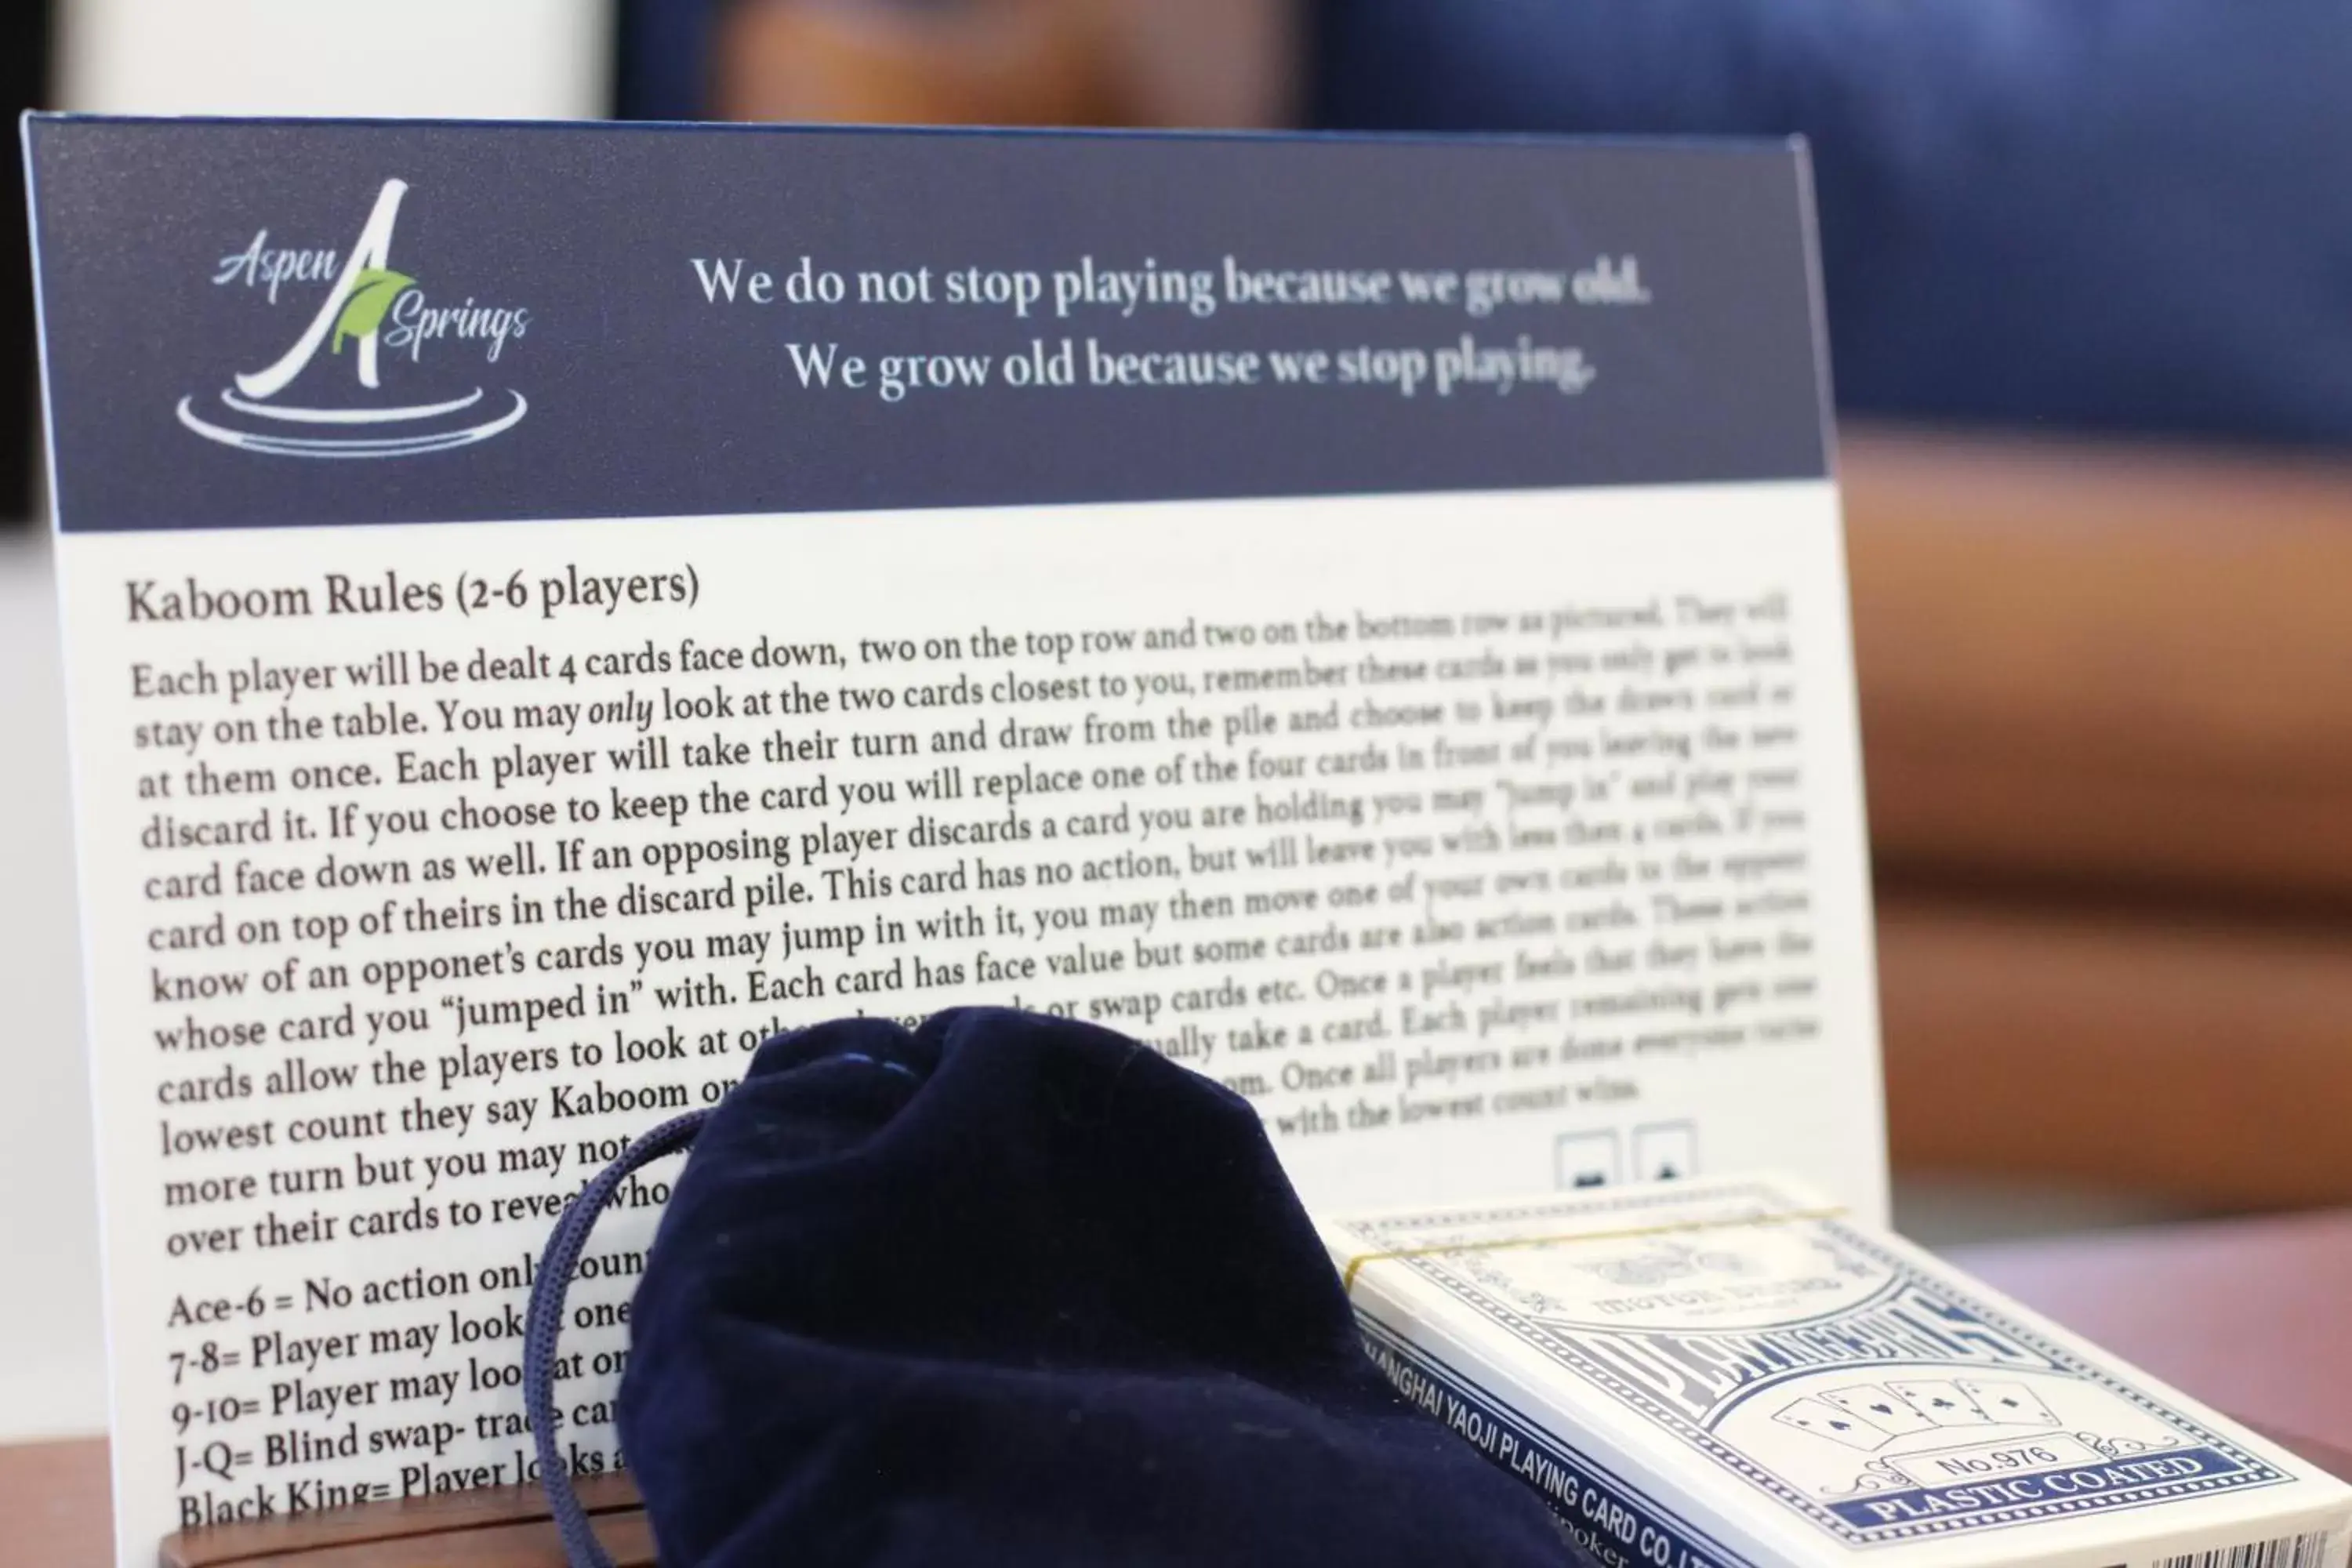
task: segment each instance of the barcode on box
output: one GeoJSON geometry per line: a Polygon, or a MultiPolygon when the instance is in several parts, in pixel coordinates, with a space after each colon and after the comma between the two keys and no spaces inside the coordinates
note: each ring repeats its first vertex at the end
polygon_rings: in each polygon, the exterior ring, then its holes
{"type": "Polygon", "coordinates": [[[2158,1559],[2153,1568],[2320,1568],[2326,1558],[2330,1537],[2328,1531],[2321,1531],[2240,1544],[2232,1547],[2158,1559]]]}

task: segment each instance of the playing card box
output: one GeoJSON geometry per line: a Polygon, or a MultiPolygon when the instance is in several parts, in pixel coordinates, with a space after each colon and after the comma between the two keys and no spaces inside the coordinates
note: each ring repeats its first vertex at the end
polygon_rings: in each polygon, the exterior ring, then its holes
{"type": "Polygon", "coordinates": [[[1318,1220],[1373,1357],[1401,1389],[1537,1489],[1611,1568],[1724,1568],[1751,1564],[1938,1568],[1996,1563],[2074,1568],[2344,1568],[2352,1537],[2352,1489],[1889,1235],[1855,1223],[1819,1195],[1788,1180],[1762,1177],[1668,1183],[1318,1220]]]}

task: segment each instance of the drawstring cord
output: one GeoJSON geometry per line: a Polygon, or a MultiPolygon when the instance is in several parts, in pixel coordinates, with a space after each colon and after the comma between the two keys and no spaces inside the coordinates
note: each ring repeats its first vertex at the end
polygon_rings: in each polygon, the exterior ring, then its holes
{"type": "Polygon", "coordinates": [[[543,1488],[571,1568],[614,1568],[577,1497],[568,1468],[557,1444],[553,1394],[555,1352],[562,1323],[568,1285],[596,1220],[624,1180],[643,1165],[690,1146],[710,1112],[707,1109],[674,1118],[636,1140],[567,1205],[550,1237],[534,1282],[527,1315],[523,1356],[523,1394],[533,1433],[543,1488]]]}

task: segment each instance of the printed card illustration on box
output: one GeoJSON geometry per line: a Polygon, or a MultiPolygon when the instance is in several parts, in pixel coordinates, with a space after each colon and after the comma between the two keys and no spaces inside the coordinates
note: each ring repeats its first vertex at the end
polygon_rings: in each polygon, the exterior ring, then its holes
{"type": "Polygon", "coordinates": [[[1507,1249],[1418,1260],[1430,1275],[1522,1318],[1531,1342],[1726,1465],[1857,1543],[2113,1508],[2284,1478],[2135,1390],[1832,1223],[1801,1228],[1764,1226],[1556,1248],[1507,1249]],[[2039,1476],[2034,1492],[2016,1488],[2011,1477],[2039,1476]]]}

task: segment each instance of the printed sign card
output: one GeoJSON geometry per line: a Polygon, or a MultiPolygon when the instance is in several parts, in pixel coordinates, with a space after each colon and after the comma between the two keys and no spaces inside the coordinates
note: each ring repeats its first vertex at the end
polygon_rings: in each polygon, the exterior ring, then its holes
{"type": "MultiPolygon", "coordinates": [[[[102,1176],[122,1561],[179,1525],[530,1479],[518,1310],[554,1215],[635,1132],[723,1093],[765,1034],[829,1016],[1010,1003],[1124,1029],[1251,1100],[1310,1201],[1355,1208],[1775,1164],[1875,1213],[1885,1182],[1851,659],[1802,153],[1786,146],[36,119],[29,127],[102,1176]]],[[[560,1388],[565,1450],[583,1470],[619,1465],[609,1417],[630,1289],[667,1186],[635,1181],[582,1268],[560,1388]]]]}

